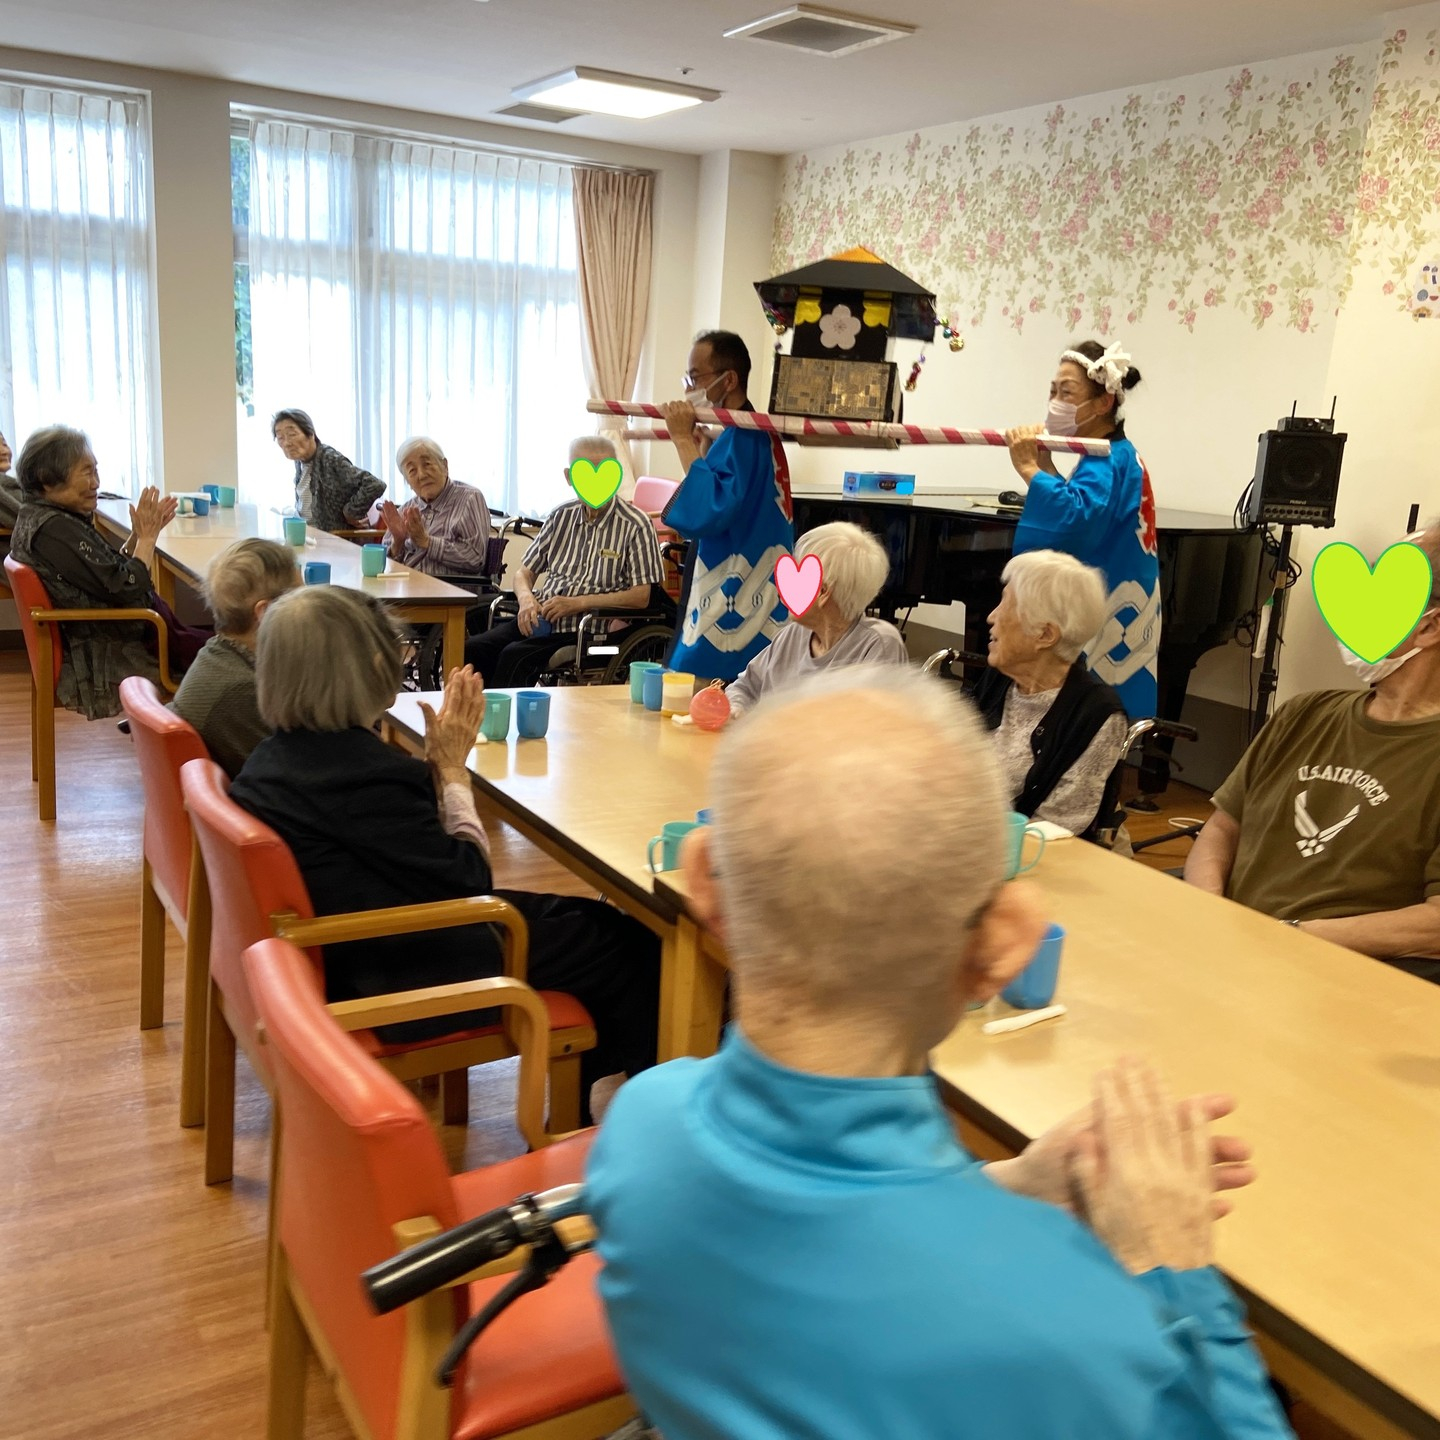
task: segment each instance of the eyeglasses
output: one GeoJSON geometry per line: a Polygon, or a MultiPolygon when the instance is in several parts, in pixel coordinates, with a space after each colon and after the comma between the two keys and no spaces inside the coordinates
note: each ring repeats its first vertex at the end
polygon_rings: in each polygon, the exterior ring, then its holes
{"type": "Polygon", "coordinates": [[[700,373],[687,373],[682,376],[682,388],[687,389],[696,388],[696,381],[711,380],[728,372],[702,372],[700,373]]]}

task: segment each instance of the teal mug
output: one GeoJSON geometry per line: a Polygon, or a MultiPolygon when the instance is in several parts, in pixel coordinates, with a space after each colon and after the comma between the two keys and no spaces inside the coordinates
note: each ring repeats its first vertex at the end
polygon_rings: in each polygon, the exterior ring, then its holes
{"type": "Polygon", "coordinates": [[[542,738],[547,734],[550,708],[550,694],[541,690],[518,691],[515,698],[516,725],[518,737],[527,739],[542,738]]]}
{"type": "Polygon", "coordinates": [[[373,578],[382,575],[386,569],[387,557],[386,547],[382,544],[372,543],[361,545],[361,570],[362,576],[373,578]]]}
{"type": "Polygon", "coordinates": [[[1025,967],[1003,990],[1002,999],[1016,1009],[1041,1009],[1051,1004],[1054,999],[1058,980],[1058,972],[1065,935],[1064,928],[1057,924],[1051,924],[1035,954],[1025,967]]]}
{"type": "Polygon", "coordinates": [[[1034,868],[1041,857],[1046,844],[1043,832],[1031,824],[1029,818],[1017,812],[1011,812],[1007,818],[1007,860],[1006,879],[1011,879],[1034,868]],[[1025,839],[1029,836],[1039,841],[1034,856],[1028,863],[1022,863],[1025,839]]]}
{"type": "Polygon", "coordinates": [[[680,849],[685,836],[699,827],[695,821],[676,821],[666,823],[662,828],[662,832],[650,840],[647,850],[647,864],[652,873],[675,870],[678,866],[680,849]],[[661,847],[661,864],[656,865],[655,852],[657,846],[661,847]]]}
{"type": "Polygon", "coordinates": [[[644,703],[644,682],[646,674],[653,671],[663,671],[663,666],[657,662],[634,662],[629,667],[629,682],[630,696],[632,703],[639,705],[644,703]]]}
{"type": "Polygon", "coordinates": [[[302,517],[294,516],[286,516],[283,522],[284,542],[291,547],[299,548],[304,546],[306,542],[306,522],[302,517]]]}
{"type": "Polygon", "coordinates": [[[216,486],[217,495],[216,502],[220,508],[234,508],[237,497],[236,487],[230,486],[216,486]]]}
{"type": "Polygon", "coordinates": [[[490,693],[485,696],[485,711],[480,732],[490,741],[505,741],[509,734],[512,704],[511,697],[507,694],[490,693]]]}

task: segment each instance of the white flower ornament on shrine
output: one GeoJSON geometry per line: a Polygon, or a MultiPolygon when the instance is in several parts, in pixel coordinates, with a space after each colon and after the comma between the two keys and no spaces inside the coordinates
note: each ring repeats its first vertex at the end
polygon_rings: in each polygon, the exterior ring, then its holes
{"type": "Polygon", "coordinates": [[[852,313],[848,305],[841,304],[822,317],[819,323],[822,346],[828,349],[848,350],[854,348],[862,327],[861,318],[852,313]]]}

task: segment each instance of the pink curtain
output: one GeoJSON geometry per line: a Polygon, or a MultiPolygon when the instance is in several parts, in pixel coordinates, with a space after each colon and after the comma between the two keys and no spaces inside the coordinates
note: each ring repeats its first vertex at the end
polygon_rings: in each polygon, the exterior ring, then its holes
{"type": "MultiPolygon", "coordinates": [[[[578,244],[580,305],[585,341],[585,372],[592,399],[633,399],[647,319],[651,279],[653,174],[576,167],[573,177],[573,201],[578,244]]],[[[628,444],[619,433],[629,423],[620,417],[600,417],[599,430],[611,433],[626,476],[625,494],[632,493],[635,470],[628,444]]]]}

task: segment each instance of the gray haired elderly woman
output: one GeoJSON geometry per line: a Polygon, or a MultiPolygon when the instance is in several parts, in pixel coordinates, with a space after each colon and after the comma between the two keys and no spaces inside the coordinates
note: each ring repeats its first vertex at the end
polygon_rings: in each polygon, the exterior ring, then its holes
{"type": "Polygon", "coordinates": [[[889,559],[881,542],[858,525],[836,521],[805,532],[795,543],[794,554],[798,562],[813,554],[822,566],[821,586],[813,604],[802,613],[794,613],[771,645],[754,658],[726,692],[734,714],[754,706],[765,693],[800,677],[855,664],[905,664],[908,658],[903,638],[895,626],[864,614],[889,577],[889,559]]]}
{"type": "Polygon", "coordinates": [[[233,778],[258,743],[272,731],[261,715],[256,695],[255,662],[256,636],[261,618],[276,599],[302,583],[293,548],[260,538],[245,538],[229,546],[210,562],[204,586],[205,599],[216,623],[216,634],[207,642],[184,677],[170,707],[198,731],[213,759],[233,778]]]}
{"type": "MultiPolygon", "coordinates": [[[[257,683],[260,714],[274,731],[254,749],[231,788],[232,799],[281,835],[295,857],[317,916],[495,893],[522,911],[529,928],[528,980],[538,990],[562,990],[582,1003],[594,1023],[598,1042],[581,1059],[581,1120],[588,1125],[590,1083],[618,1071],[632,1076],[656,1062],[660,943],[649,930],[614,907],[593,899],[494,889],[488,833],[475,809],[467,765],[484,711],[484,683],[468,666],[451,673],[438,712],[427,707],[424,762],[383,743],[373,729],[393,701],[402,681],[402,643],[382,606],[368,595],[339,587],[312,587],[285,594],[270,606],[258,629],[257,683]]],[[[333,1002],[499,974],[503,960],[491,927],[480,925],[326,947],[326,997],[333,1002]]],[[[483,1012],[384,1028],[381,1038],[412,1041],[492,1022],[483,1012]]]]}
{"type": "Polygon", "coordinates": [[[1001,573],[1005,586],[1001,602],[990,615],[989,669],[976,685],[972,695],[994,737],[997,756],[1015,811],[1092,839],[1103,818],[1099,813],[1107,781],[1119,760],[1128,726],[1123,703],[1115,690],[1098,679],[1079,657],[1104,622],[1108,606],[1101,572],[1064,553],[1042,550],[1014,556],[1001,573]]]}
{"type": "Polygon", "coordinates": [[[272,435],[283,454],[295,464],[296,512],[310,524],[327,531],[366,527],[371,506],[386,491],[384,482],[349,459],[335,447],[319,442],[313,421],[306,411],[296,408],[281,409],[272,418],[272,435]]]}

